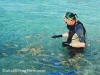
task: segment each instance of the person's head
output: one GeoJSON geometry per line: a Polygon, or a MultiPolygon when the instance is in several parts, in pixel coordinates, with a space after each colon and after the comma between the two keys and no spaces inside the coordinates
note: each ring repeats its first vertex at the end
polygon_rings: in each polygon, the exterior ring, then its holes
{"type": "Polygon", "coordinates": [[[76,20],[76,14],[70,13],[72,12],[67,12],[64,16],[64,21],[67,25],[72,26],[75,24],[76,20]]]}

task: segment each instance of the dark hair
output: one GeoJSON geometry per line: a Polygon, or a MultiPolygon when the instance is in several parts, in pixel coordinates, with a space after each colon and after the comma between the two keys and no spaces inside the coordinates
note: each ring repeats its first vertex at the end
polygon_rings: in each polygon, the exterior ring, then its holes
{"type": "Polygon", "coordinates": [[[70,12],[68,12],[65,14],[65,18],[68,18],[66,19],[72,18],[73,20],[77,18],[76,17],[77,15],[70,12]]]}

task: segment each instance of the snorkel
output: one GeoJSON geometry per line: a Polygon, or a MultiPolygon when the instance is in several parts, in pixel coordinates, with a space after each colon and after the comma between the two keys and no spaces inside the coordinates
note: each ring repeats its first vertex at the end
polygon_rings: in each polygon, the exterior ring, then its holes
{"type": "Polygon", "coordinates": [[[77,15],[70,12],[68,12],[65,14],[65,18],[70,19],[71,19],[75,20],[77,16],[77,15]]]}
{"type": "Polygon", "coordinates": [[[76,19],[77,15],[70,12],[67,12],[64,17],[64,20],[67,25],[72,27],[73,26],[76,24],[77,20],[76,19]]]}

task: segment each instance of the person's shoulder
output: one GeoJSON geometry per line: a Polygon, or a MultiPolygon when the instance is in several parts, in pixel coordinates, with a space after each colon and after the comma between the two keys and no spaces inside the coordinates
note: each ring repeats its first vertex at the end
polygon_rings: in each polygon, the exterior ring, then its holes
{"type": "Polygon", "coordinates": [[[82,24],[82,22],[78,20],[77,21],[76,23],[78,24],[82,24]]]}
{"type": "Polygon", "coordinates": [[[82,24],[77,24],[75,27],[75,29],[76,31],[81,30],[83,30],[82,24]]]}

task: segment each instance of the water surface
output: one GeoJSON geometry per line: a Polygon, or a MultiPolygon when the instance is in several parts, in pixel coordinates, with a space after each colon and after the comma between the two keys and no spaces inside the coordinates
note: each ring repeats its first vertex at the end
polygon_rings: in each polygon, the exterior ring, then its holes
{"type": "Polygon", "coordinates": [[[0,50],[0,74],[3,75],[46,75],[48,71],[49,72],[54,72],[58,71],[63,72],[69,72],[74,71],[79,74],[82,75],[100,75],[100,46],[100,29],[99,31],[100,26],[99,15],[100,9],[99,4],[100,6],[100,1],[98,0],[80,0],[72,0],[74,1],[66,0],[53,0],[55,1],[47,0],[42,0],[44,1],[36,0],[0,0],[0,50]],[[63,20],[63,15],[68,11],[78,14],[78,20],[80,20],[84,25],[87,31],[87,40],[86,38],[87,43],[86,48],[85,48],[83,53],[77,53],[75,57],[74,58],[70,58],[69,51],[68,49],[61,47],[61,43],[66,40],[65,38],[53,39],[51,37],[52,35],[57,34],[61,34],[67,31],[66,26],[63,20]],[[21,72],[3,72],[3,69],[10,69],[10,70],[14,69],[27,70],[25,69],[36,70],[43,70],[43,72],[29,72],[25,73],[21,72]]]}

